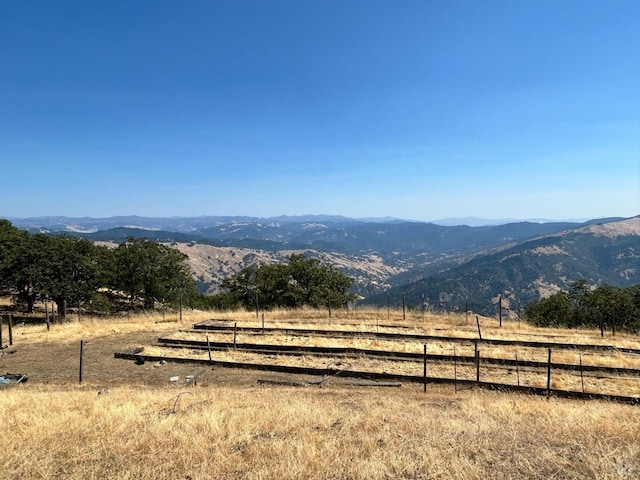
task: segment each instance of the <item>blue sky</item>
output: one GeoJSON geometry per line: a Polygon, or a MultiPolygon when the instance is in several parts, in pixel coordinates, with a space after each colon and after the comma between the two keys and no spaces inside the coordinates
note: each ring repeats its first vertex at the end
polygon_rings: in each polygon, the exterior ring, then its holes
{"type": "Polygon", "coordinates": [[[573,219],[640,215],[640,2],[634,0],[376,1],[331,0],[251,1],[59,1],[1,2],[0,12],[0,217],[55,215],[100,217],[131,214],[149,216],[247,215],[260,216],[323,214],[429,220],[450,217],[573,219]]]}

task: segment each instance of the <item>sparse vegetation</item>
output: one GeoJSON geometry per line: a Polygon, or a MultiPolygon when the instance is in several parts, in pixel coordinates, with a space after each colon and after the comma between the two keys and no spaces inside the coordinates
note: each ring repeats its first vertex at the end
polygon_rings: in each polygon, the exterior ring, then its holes
{"type": "MultiPolygon", "coordinates": [[[[187,364],[141,365],[113,358],[113,351],[151,343],[160,335],[186,328],[211,316],[207,312],[187,311],[182,325],[156,314],[103,319],[89,318],[52,326],[50,332],[42,325],[27,325],[16,331],[16,353],[0,357],[0,371],[22,370],[30,375],[29,383],[1,391],[0,404],[5,429],[0,438],[0,478],[137,479],[275,478],[360,479],[414,478],[499,479],[594,478],[635,479],[640,471],[640,419],[635,406],[596,401],[586,402],[466,389],[455,394],[451,385],[430,385],[426,395],[419,386],[405,385],[398,389],[344,386],[336,383],[304,388],[257,385],[257,379],[269,374],[208,367],[196,386],[185,386],[183,378],[202,369],[187,364]],[[85,381],[78,386],[78,340],[86,340],[85,381]],[[169,382],[170,376],[180,376],[180,383],[169,382]]],[[[275,310],[267,313],[269,324],[286,326],[296,322],[370,329],[377,324],[414,329],[471,329],[463,315],[411,315],[403,320],[399,311],[371,310],[353,312],[339,311],[330,319],[325,311],[275,310]]],[[[599,331],[542,329],[510,321],[499,330],[496,320],[482,319],[487,335],[508,337],[513,335],[558,337],[563,334],[573,341],[597,340],[599,331]]],[[[261,324],[250,311],[219,313],[219,318],[247,325],[261,324]]],[[[637,337],[628,336],[618,341],[637,342],[637,337]]]]}

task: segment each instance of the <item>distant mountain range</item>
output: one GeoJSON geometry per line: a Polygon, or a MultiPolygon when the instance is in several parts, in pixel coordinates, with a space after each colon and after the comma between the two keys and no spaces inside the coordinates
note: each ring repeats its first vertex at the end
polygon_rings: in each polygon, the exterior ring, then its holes
{"type": "Polygon", "coordinates": [[[560,222],[583,223],[589,220],[585,218],[579,219],[561,220],[563,221],[540,218],[530,218],[525,220],[512,218],[506,219],[491,219],[472,217],[459,217],[455,218],[445,218],[434,220],[430,222],[438,225],[447,226],[458,226],[463,225],[475,227],[478,226],[485,226],[500,225],[512,223],[526,222],[535,223],[551,223],[560,222]]]}
{"type": "Polygon", "coordinates": [[[606,283],[623,287],[640,282],[640,217],[599,219],[582,222],[516,222],[477,226],[411,222],[392,218],[356,219],[338,216],[311,215],[300,217],[280,217],[266,218],[213,216],[184,218],[158,218],[136,217],[87,218],[47,217],[9,220],[16,226],[35,232],[68,233],[97,241],[119,243],[130,237],[145,237],[170,244],[188,254],[194,275],[202,291],[215,292],[221,279],[253,263],[283,261],[291,252],[304,253],[334,264],[356,280],[356,288],[364,304],[385,305],[389,302],[398,305],[403,295],[409,305],[447,310],[468,308],[483,314],[495,314],[495,304],[501,296],[504,306],[514,312],[531,300],[569,287],[573,281],[583,277],[593,284],[606,283]]]}
{"type": "Polygon", "coordinates": [[[270,225],[283,225],[293,223],[301,223],[322,222],[343,223],[364,222],[371,221],[378,222],[399,221],[392,218],[361,219],[357,220],[341,216],[317,215],[307,215],[303,216],[281,216],[265,218],[242,216],[208,216],[186,217],[153,217],[131,216],[118,216],[102,218],[53,216],[22,218],[6,217],[16,226],[34,231],[44,230],[49,231],[63,231],[85,233],[92,233],[112,228],[125,227],[147,230],[164,230],[183,233],[196,232],[205,228],[233,224],[260,223],[270,225]]]}
{"type": "Polygon", "coordinates": [[[561,221],[545,219],[529,219],[525,220],[509,219],[489,219],[473,217],[449,218],[444,218],[427,222],[414,222],[409,220],[390,217],[376,217],[356,219],[342,216],[320,215],[286,216],[269,217],[265,218],[244,216],[208,216],[186,217],[145,217],[132,215],[101,218],[85,217],[50,216],[21,218],[5,217],[16,226],[37,231],[41,229],[52,231],[60,231],[64,230],[72,232],[91,233],[117,227],[129,227],[150,230],[165,230],[185,233],[197,231],[204,228],[229,224],[254,223],[260,223],[268,225],[281,225],[293,223],[311,223],[315,222],[346,223],[396,223],[401,222],[424,223],[430,223],[443,226],[493,226],[514,223],[526,222],[531,223],[584,223],[587,219],[561,221]]]}

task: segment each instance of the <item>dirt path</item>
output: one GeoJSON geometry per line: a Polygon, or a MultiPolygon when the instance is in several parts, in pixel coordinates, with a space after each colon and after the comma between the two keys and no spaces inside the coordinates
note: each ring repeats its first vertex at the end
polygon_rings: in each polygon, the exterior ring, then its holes
{"type": "MultiPolygon", "coordinates": [[[[198,378],[198,384],[217,383],[233,384],[254,383],[258,374],[254,373],[184,364],[166,364],[159,366],[151,361],[138,366],[135,362],[113,358],[115,352],[153,344],[159,336],[167,333],[167,327],[158,327],[143,331],[102,334],[85,340],[83,360],[83,384],[97,389],[120,385],[151,385],[164,386],[174,384],[168,380],[177,375],[179,380],[175,385],[184,387],[186,375],[196,375],[205,370],[198,378]]],[[[78,385],[79,381],[80,340],[47,340],[46,333],[27,331],[23,334],[18,329],[14,335],[14,345],[0,350],[0,375],[6,373],[18,373],[26,375],[30,384],[78,385]]]]}

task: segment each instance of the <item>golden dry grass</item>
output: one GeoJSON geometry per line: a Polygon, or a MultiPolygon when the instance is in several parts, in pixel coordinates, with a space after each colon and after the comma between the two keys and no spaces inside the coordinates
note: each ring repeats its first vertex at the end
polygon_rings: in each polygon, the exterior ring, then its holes
{"type": "MultiPolygon", "coordinates": [[[[423,352],[423,341],[413,340],[393,340],[381,338],[352,338],[321,336],[296,336],[288,334],[249,334],[240,332],[235,335],[237,343],[260,344],[277,346],[288,345],[352,348],[413,353],[419,354],[423,352]]],[[[640,355],[632,356],[613,351],[595,352],[583,352],[576,349],[570,348],[565,350],[555,349],[553,355],[553,362],[579,365],[581,356],[584,365],[595,365],[632,368],[640,369],[640,355]]],[[[514,360],[517,354],[518,360],[547,361],[547,349],[530,347],[502,345],[481,345],[483,358],[509,359],[514,360]]],[[[474,347],[472,343],[462,345],[444,341],[432,341],[428,343],[428,353],[440,355],[454,355],[454,345],[456,355],[474,357],[474,347]]],[[[179,331],[165,337],[180,340],[194,340],[203,341],[206,335],[211,342],[233,342],[233,332],[179,331]]]]}
{"type": "MultiPolygon", "coordinates": [[[[347,314],[343,311],[329,319],[325,312],[292,311],[274,312],[265,324],[270,327],[285,327],[290,330],[305,329],[345,330],[370,333],[377,331],[423,334],[468,338],[477,338],[477,325],[472,331],[469,327],[470,321],[465,315],[452,315],[414,314],[403,320],[400,311],[388,316],[386,312],[371,310],[347,314]],[[384,315],[384,323],[379,319],[384,315]]],[[[570,347],[553,349],[552,362],[576,365],[574,372],[554,370],[550,387],[555,389],[624,396],[640,396],[640,378],[607,374],[599,372],[580,374],[578,365],[640,369],[640,356],[611,351],[587,352],[570,347]]],[[[283,365],[321,369],[334,362],[347,362],[350,370],[420,376],[423,368],[420,361],[399,361],[366,357],[293,356],[241,352],[231,349],[211,353],[214,361],[283,365]]],[[[345,347],[416,353],[422,353],[423,342],[414,340],[367,338],[348,338],[280,333],[247,333],[240,331],[236,336],[237,342],[250,344],[311,346],[320,347],[345,347]]],[[[535,328],[529,325],[505,321],[500,328],[496,319],[482,318],[483,338],[495,338],[602,344],[640,348],[637,337],[630,335],[600,337],[599,332],[535,328]]],[[[545,388],[547,380],[546,369],[540,369],[488,366],[482,365],[481,379],[486,382],[545,388]]],[[[514,345],[483,345],[481,349],[482,358],[547,362],[547,348],[526,347],[514,345]]],[[[429,376],[449,379],[474,380],[476,372],[472,365],[431,362],[429,366],[429,376]]],[[[428,352],[437,355],[454,355],[463,356],[474,357],[473,343],[459,344],[444,340],[428,342],[428,352]]],[[[204,341],[205,335],[213,342],[233,342],[233,332],[197,331],[177,331],[167,337],[178,339],[204,341]]],[[[148,355],[198,359],[203,361],[208,358],[203,350],[166,348],[156,345],[145,348],[148,355]]],[[[219,316],[219,320],[245,327],[261,326],[261,319],[256,319],[255,313],[248,312],[236,316],[232,314],[219,316]]]]}
{"type": "MultiPolygon", "coordinates": [[[[548,479],[640,479],[640,407],[600,401],[589,402],[490,392],[474,389],[454,392],[452,386],[430,386],[424,395],[421,386],[404,384],[401,388],[348,387],[336,384],[302,388],[256,385],[256,380],[271,374],[208,368],[196,386],[168,382],[169,376],[195,374],[201,367],[168,364],[158,368],[112,358],[114,352],[143,344],[149,349],[155,339],[212,317],[210,313],[188,311],[181,322],[163,323],[162,315],[99,319],[88,318],[46,328],[42,324],[15,329],[15,353],[0,357],[0,370],[28,373],[29,383],[0,391],[2,430],[0,437],[0,478],[12,479],[254,479],[548,479]],[[78,340],[86,340],[85,382],[77,385],[78,340]]],[[[368,329],[377,322],[420,330],[423,319],[418,315],[406,320],[374,311],[361,318],[339,311],[329,320],[325,312],[269,312],[266,320],[274,324],[358,324],[368,329]]],[[[465,316],[432,317],[429,329],[451,332],[464,327],[465,316]]],[[[597,339],[596,332],[542,332],[522,324],[511,333],[535,336],[553,335],[597,339]]],[[[259,324],[254,312],[212,315],[246,325],[259,324]]],[[[509,335],[505,327],[501,330],[484,318],[486,335],[509,335]]],[[[605,340],[638,343],[632,336],[605,340]]]]}
{"type": "MultiPolygon", "coordinates": [[[[322,329],[353,330],[367,332],[396,332],[432,335],[441,335],[472,339],[478,337],[478,333],[475,314],[453,313],[445,314],[426,312],[407,312],[404,316],[400,310],[370,309],[359,309],[355,311],[336,310],[330,318],[325,310],[277,310],[265,313],[265,327],[315,328],[322,329]]],[[[600,344],[607,345],[613,343],[619,347],[640,348],[638,336],[619,332],[613,337],[608,331],[603,339],[598,330],[584,329],[539,328],[515,319],[504,319],[500,328],[498,319],[478,316],[483,338],[587,344],[600,344]]],[[[262,326],[262,313],[256,317],[256,312],[226,312],[213,315],[217,319],[238,323],[238,326],[258,327],[262,326]]]]}
{"type": "Polygon", "coordinates": [[[27,386],[2,393],[3,433],[0,437],[0,477],[16,479],[55,478],[78,479],[207,479],[211,478],[248,479],[421,479],[590,478],[631,479],[640,475],[640,418],[636,407],[598,402],[585,403],[469,390],[453,396],[449,389],[432,388],[424,395],[419,388],[404,387],[400,389],[308,388],[241,386],[194,387],[187,390],[164,388],[115,388],[100,396],[93,389],[27,386]]]}

